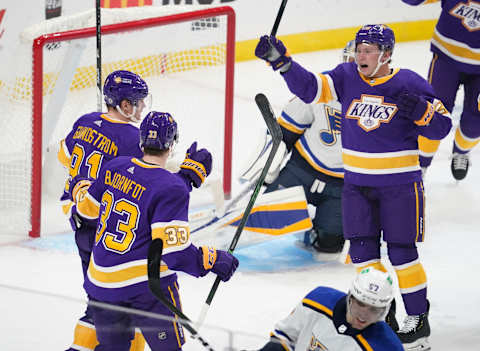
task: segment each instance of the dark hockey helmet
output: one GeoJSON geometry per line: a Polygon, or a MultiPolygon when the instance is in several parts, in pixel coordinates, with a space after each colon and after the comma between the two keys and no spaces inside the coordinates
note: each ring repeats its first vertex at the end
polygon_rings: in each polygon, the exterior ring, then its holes
{"type": "Polygon", "coordinates": [[[165,112],[150,111],[143,120],[140,126],[140,147],[158,150],[164,150],[169,148],[178,141],[178,136],[177,123],[169,113],[165,112]]]}
{"type": "Polygon", "coordinates": [[[394,33],[391,28],[383,24],[369,24],[364,26],[356,33],[355,42],[356,45],[363,43],[373,43],[378,45],[380,50],[385,51],[393,51],[395,43],[395,38],[394,33]]]}
{"type": "Polygon", "coordinates": [[[145,99],[148,95],[148,87],[145,81],[138,75],[132,72],[124,70],[118,70],[109,74],[106,79],[104,84],[103,91],[105,103],[109,106],[117,107],[124,98],[134,105],[136,105],[139,100],[145,99]]]}

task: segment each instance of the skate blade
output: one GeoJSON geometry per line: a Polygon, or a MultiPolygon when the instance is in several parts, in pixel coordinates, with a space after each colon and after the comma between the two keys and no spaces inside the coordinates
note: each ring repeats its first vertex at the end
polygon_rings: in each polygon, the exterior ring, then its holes
{"type": "Polygon", "coordinates": [[[431,350],[431,348],[428,341],[428,338],[424,337],[426,338],[421,338],[412,343],[407,344],[403,344],[404,350],[407,351],[426,351],[431,350]]]}

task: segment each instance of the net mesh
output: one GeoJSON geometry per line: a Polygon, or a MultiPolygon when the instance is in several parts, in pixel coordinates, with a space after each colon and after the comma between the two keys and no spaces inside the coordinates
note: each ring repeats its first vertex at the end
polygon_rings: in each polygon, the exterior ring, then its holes
{"type": "MultiPolygon", "coordinates": [[[[216,152],[216,171],[223,173],[223,143],[225,108],[226,18],[222,15],[165,25],[158,25],[144,29],[104,35],[102,39],[102,78],[106,77],[110,72],[120,69],[134,71],[146,80],[154,97],[152,109],[171,112],[179,123],[181,131],[193,124],[189,120],[201,110],[205,110],[202,101],[188,95],[204,88],[218,93],[208,111],[209,115],[215,116],[219,134],[212,145],[212,140],[205,140],[211,151],[216,152]]],[[[96,26],[94,10],[72,16],[51,19],[26,29],[21,36],[21,43],[6,68],[0,72],[0,112],[4,117],[0,121],[0,209],[9,213],[0,217],[0,234],[16,232],[23,235],[31,230],[30,220],[32,156],[32,41],[42,34],[96,26]]],[[[33,145],[42,150],[43,174],[42,209],[51,198],[58,199],[65,180],[65,174],[55,159],[59,141],[66,136],[74,121],[83,114],[96,110],[96,41],[93,33],[92,37],[52,43],[43,47],[43,104],[42,109],[43,133],[43,145],[33,145]]],[[[195,10],[192,6],[157,7],[102,10],[102,26],[163,16],[195,10]]],[[[50,220],[48,211],[42,216],[42,225],[50,220]]],[[[34,70],[40,67],[34,65],[34,70]]]]}

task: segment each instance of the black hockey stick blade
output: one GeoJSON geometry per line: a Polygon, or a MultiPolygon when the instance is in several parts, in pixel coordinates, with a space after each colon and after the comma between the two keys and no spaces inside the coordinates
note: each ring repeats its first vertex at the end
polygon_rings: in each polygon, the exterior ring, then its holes
{"type": "Polygon", "coordinates": [[[152,241],[149,247],[147,260],[148,282],[149,287],[154,296],[158,298],[170,311],[179,317],[179,321],[191,334],[195,338],[209,351],[215,351],[198,333],[190,324],[190,319],[169,300],[164,295],[161,287],[160,276],[160,267],[163,248],[163,240],[158,238],[152,241]]]}
{"type": "Polygon", "coordinates": [[[271,36],[276,36],[277,31],[281,20],[283,15],[284,10],[286,6],[288,0],[282,0],[281,4],[278,11],[274,24],[271,32],[271,36]]]}
{"type": "MultiPolygon", "coordinates": [[[[232,240],[228,252],[233,253],[242,232],[245,226],[251,211],[257,198],[276,153],[283,137],[281,129],[277,122],[272,108],[267,98],[264,94],[260,93],[255,96],[255,100],[269,131],[272,136],[272,142],[273,144],[264,167],[257,181],[253,192],[232,240]]],[[[200,314],[197,326],[203,324],[204,319],[221,280],[218,275],[210,291],[200,314]]]]}

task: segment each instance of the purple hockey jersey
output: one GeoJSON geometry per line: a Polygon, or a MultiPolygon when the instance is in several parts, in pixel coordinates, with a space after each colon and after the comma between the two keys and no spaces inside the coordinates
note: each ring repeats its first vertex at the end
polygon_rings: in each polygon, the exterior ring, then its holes
{"type": "MultiPolygon", "coordinates": [[[[78,175],[91,178],[96,179],[103,164],[118,156],[127,156],[140,157],[143,155],[139,145],[139,129],[127,122],[118,121],[110,118],[104,114],[99,112],[94,112],[82,116],[75,122],[70,132],[65,139],[61,141],[60,149],[58,154],[58,158],[63,165],[69,170],[69,176],[72,178],[78,175]]],[[[61,200],[68,200],[68,189],[69,183],[67,180],[61,200]]]]}
{"type": "MultiPolygon", "coordinates": [[[[458,68],[458,71],[475,74],[480,74],[480,1],[470,0],[441,0],[442,11],[437,23],[431,43],[431,51],[446,59],[458,68]]],[[[418,5],[433,2],[430,0],[402,0],[406,3],[412,5],[418,5]]]]}
{"type": "Polygon", "coordinates": [[[100,300],[113,302],[122,300],[148,291],[147,262],[147,255],[150,242],[156,238],[161,238],[164,243],[162,262],[160,269],[162,277],[172,276],[175,271],[182,271],[195,276],[201,276],[203,271],[200,250],[191,243],[188,221],[189,190],[182,178],[158,166],[146,163],[139,159],[124,156],[117,158],[107,163],[102,169],[98,178],[91,186],[83,199],[77,203],[77,212],[84,217],[90,219],[98,218],[95,242],[84,286],[88,294],[100,300]]]}
{"type": "Polygon", "coordinates": [[[342,63],[327,74],[314,75],[293,61],[291,68],[283,76],[292,92],[308,103],[314,102],[325,103],[336,99],[342,104],[342,151],[345,174],[344,178],[345,182],[363,186],[386,186],[421,181],[421,175],[417,137],[422,135],[430,139],[443,139],[451,129],[451,121],[449,113],[434,95],[432,87],[419,75],[409,69],[394,69],[390,75],[374,79],[367,78],[358,72],[356,63],[342,63]],[[409,119],[401,118],[396,115],[397,110],[396,101],[398,95],[406,91],[423,97],[431,104],[433,115],[428,124],[420,125],[409,119]]]}

